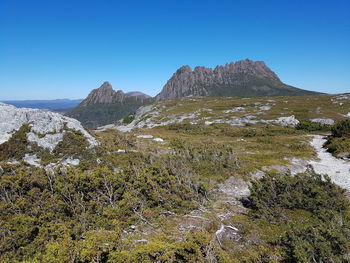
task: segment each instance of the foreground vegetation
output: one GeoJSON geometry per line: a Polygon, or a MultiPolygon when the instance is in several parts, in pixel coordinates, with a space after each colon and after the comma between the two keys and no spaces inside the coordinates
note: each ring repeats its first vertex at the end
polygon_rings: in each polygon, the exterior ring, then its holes
{"type": "MultiPolygon", "coordinates": [[[[115,130],[107,130],[94,133],[101,145],[91,149],[80,132],[68,131],[54,151],[50,152],[28,143],[25,135],[28,127],[24,126],[7,142],[0,146],[0,262],[52,263],[65,262],[83,263],[156,262],[219,262],[223,263],[252,262],[349,262],[350,244],[350,207],[344,191],[332,183],[328,177],[315,174],[311,169],[293,177],[279,168],[290,164],[289,160],[294,157],[305,161],[316,157],[309,143],[309,132],[332,133],[327,146],[331,151],[334,144],[336,154],[344,151],[349,135],[349,121],[340,121],[333,126],[314,123],[307,119],[325,116],[315,111],[316,99],[305,97],[310,103],[293,98],[276,97],[272,103],[266,97],[259,107],[269,103],[272,108],[261,115],[264,119],[277,119],[283,112],[287,117],[293,112],[301,122],[297,127],[284,127],[270,123],[248,124],[244,126],[232,126],[227,123],[213,123],[207,126],[204,121],[173,123],[151,129],[137,129],[129,133],[121,133],[115,130]],[[21,161],[25,154],[36,154],[41,160],[42,167],[31,166],[21,161]],[[69,157],[81,160],[77,166],[51,165],[69,157]],[[140,136],[146,134],[163,140],[157,141],[140,136]],[[248,185],[249,181],[250,194],[240,194],[248,185]],[[257,175],[257,171],[264,171],[265,176],[257,175]],[[217,234],[225,226],[222,236],[217,234]],[[223,186],[229,193],[220,191],[223,186]]],[[[211,98],[198,99],[188,98],[188,103],[181,99],[182,106],[177,108],[178,101],[161,102],[167,103],[168,111],[159,113],[159,121],[173,114],[188,114],[206,106],[213,111],[201,111],[198,118],[211,117],[215,119],[224,111],[245,105],[245,113],[227,113],[230,118],[232,114],[250,114],[249,109],[256,109],[257,99],[223,98],[219,102],[211,98]]],[[[336,120],[342,119],[338,112],[338,104],[329,106],[328,97],[320,96],[321,113],[336,120]]],[[[124,119],[125,123],[133,122],[134,115],[124,119]]],[[[349,104],[344,104],[343,115],[349,104]]]]}
{"type": "Polygon", "coordinates": [[[343,190],[330,182],[329,178],[312,173],[300,174],[294,177],[272,173],[252,182],[251,193],[245,203],[248,207],[248,214],[236,215],[230,219],[231,224],[239,227],[242,240],[235,243],[231,241],[224,250],[215,243],[213,230],[194,230],[184,234],[180,238],[161,228],[159,215],[166,211],[170,211],[180,214],[196,207],[203,197],[200,189],[191,186],[189,182],[185,183],[154,163],[152,169],[140,170],[136,168],[117,174],[107,167],[100,167],[88,173],[74,169],[58,171],[54,174],[45,174],[39,170],[28,170],[5,167],[1,180],[1,262],[314,262],[347,262],[346,253],[349,253],[350,227],[350,207],[343,190]],[[134,225],[139,221],[161,229],[149,236],[151,240],[134,241],[125,234],[134,232],[134,225]]]}

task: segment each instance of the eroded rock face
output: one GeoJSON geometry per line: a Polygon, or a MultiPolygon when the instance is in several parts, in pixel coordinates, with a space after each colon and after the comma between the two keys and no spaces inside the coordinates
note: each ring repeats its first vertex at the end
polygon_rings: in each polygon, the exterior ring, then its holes
{"type": "Polygon", "coordinates": [[[120,90],[116,91],[114,90],[109,82],[105,82],[97,89],[93,89],[95,90],[91,91],[87,98],[79,105],[84,106],[85,106],[93,104],[104,104],[115,103],[119,103],[124,101],[126,96],[123,91],[120,90]]]}
{"type": "Polygon", "coordinates": [[[13,106],[2,103],[0,103],[0,144],[5,142],[10,139],[13,134],[20,129],[23,125],[28,124],[30,125],[30,132],[27,133],[28,141],[37,143],[40,147],[49,149],[51,152],[62,139],[64,133],[68,130],[76,130],[81,132],[87,139],[90,145],[95,146],[99,144],[93,136],[92,136],[81,126],[80,122],[74,119],[66,117],[58,113],[35,109],[21,108],[17,108],[13,106]]]}
{"type": "Polygon", "coordinates": [[[214,69],[203,67],[197,67],[193,70],[188,66],[184,66],[177,70],[165,85],[160,93],[155,97],[156,101],[191,96],[263,96],[286,95],[309,95],[314,92],[311,92],[295,88],[284,84],[272,70],[268,68],[263,61],[254,61],[247,59],[242,61],[234,62],[222,66],[218,66],[214,69]]]}

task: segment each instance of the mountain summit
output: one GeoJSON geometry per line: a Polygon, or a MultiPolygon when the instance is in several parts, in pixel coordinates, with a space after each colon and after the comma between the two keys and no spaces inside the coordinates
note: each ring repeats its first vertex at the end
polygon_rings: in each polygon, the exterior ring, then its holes
{"type": "Polygon", "coordinates": [[[106,81],[99,88],[92,90],[86,99],[82,101],[80,105],[78,106],[86,106],[96,104],[106,104],[119,103],[123,103],[127,100],[132,97],[132,100],[142,100],[146,98],[147,98],[151,97],[141,92],[133,92],[125,93],[121,90],[115,91],[110,83],[106,81]]]}
{"type": "Polygon", "coordinates": [[[112,123],[133,112],[142,105],[152,102],[151,97],[141,92],[133,92],[125,93],[121,90],[115,91],[110,83],[106,81],[98,88],[91,91],[87,97],[75,108],[66,114],[68,116],[79,120],[85,127],[92,128],[112,123]]]}
{"type": "Polygon", "coordinates": [[[214,69],[198,66],[193,70],[188,66],[184,66],[178,69],[168,81],[165,85],[160,93],[156,97],[156,101],[189,96],[256,96],[311,95],[317,93],[300,89],[284,84],[274,72],[262,61],[254,61],[247,59],[241,61],[229,63],[223,66],[218,66],[214,69]]]}

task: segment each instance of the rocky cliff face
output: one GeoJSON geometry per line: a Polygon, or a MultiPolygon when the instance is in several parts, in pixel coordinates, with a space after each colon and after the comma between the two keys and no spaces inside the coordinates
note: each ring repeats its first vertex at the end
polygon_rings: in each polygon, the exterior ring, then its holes
{"type": "Polygon", "coordinates": [[[268,68],[264,62],[260,61],[253,61],[246,59],[246,60],[235,62],[222,66],[218,66],[214,69],[203,67],[197,67],[193,70],[188,66],[184,66],[177,70],[163,88],[161,92],[156,96],[156,101],[176,98],[188,96],[265,96],[288,95],[306,95],[313,94],[313,92],[298,89],[284,84],[273,71],[268,68]]]}
{"type": "Polygon", "coordinates": [[[78,106],[66,114],[68,116],[79,120],[85,127],[94,128],[115,122],[119,120],[123,117],[137,110],[141,106],[153,102],[153,99],[149,96],[140,92],[135,92],[125,93],[121,90],[115,91],[109,82],[104,82],[100,87],[91,91],[87,98],[81,102],[78,106]]]}

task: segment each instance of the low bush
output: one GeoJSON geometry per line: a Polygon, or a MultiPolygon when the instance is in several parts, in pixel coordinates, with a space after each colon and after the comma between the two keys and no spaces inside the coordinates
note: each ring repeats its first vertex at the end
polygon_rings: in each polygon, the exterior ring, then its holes
{"type": "Polygon", "coordinates": [[[18,131],[14,133],[10,139],[6,142],[2,144],[0,144],[0,161],[6,160],[12,158],[18,159],[22,159],[28,151],[27,147],[29,143],[27,138],[27,134],[30,130],[30,126],[27,124],[21,127],[18,131]]]}
{"type": "Polygon", "coordinates": [[[318,123],[316,122],[312,122],[308,120],[302,120],[297,124],[295,128],[298,130],[303,130],[308,132],[317,131],[330,131],[332,126],[332,125],[318,123]]]}
{"type": "Polygon", "coordinates": [[[311,170],[306,173],[300,174],[294,176],[269,173],[259,180],[253,180],[250,188],[251,192],[248,203],[251,210],[250,214],[251,218],[266,220],[272,224],[281,225],[285,225],[287,231],[281,232],[282,236],[275,241],[275,246],[281,246],[284,253],[282,262],[348,262],[345,255],[350,252],[349,248],[350,232],[350,205],[344,194],[345,190],[332,183],[329,177],[316,174],[311,170]],[[302,214],[304,222],[300,222],[291,216],[292,211],[298,219],[298,214],[302,214]],[[310,214],[308,220],[302,210],[310,214]]]}
{"type": "Polygon", "coordinates": [[[350,121],[349,119],[345,119],[338,122],[333,126],[331,130],[332,132],[332,136],[335,137],[349,137],[350,135],[350,121]]]}
{"type": "Polygon", "coordinates": [[[328,137],[328,139],[324,146],[327,147],[327,148],[329,152],[338,157],[346,157],[350,156],[350,120],[346,119],[338,122],[332,127],[331,132],[332,130],[332,135],[328,137]]]}
{"type": "Polygon", "coordinates": [[[130,124],[135,118],[135,114],[130,114],[126,116],[123,118],[123,123],[126,124],[130,124]]]}

